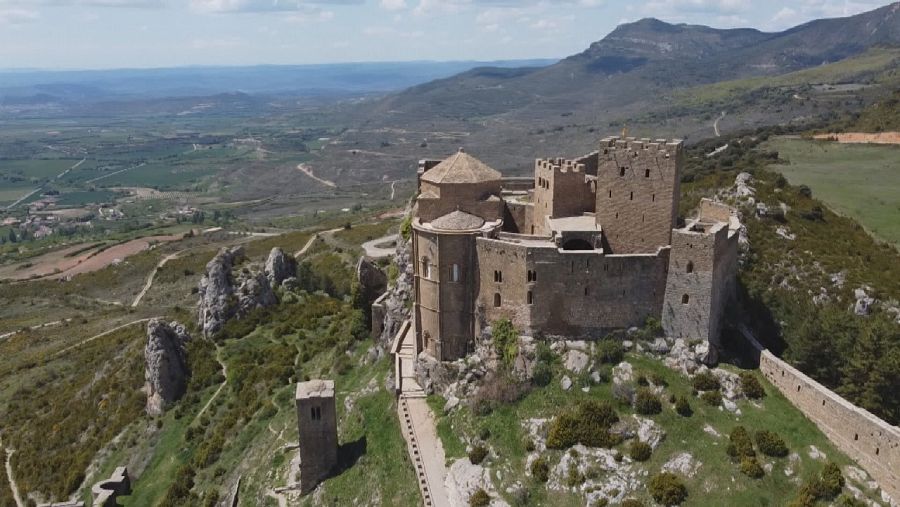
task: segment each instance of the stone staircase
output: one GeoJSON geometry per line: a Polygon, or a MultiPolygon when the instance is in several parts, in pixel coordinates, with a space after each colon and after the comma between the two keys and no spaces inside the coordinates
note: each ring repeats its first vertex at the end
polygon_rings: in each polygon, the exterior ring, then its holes
{"type": "Polygon", "coordinates": [[[426,472],[415,431],[407,400],[404,394],[399,397],[398,411],[405,439],[407,442],[409,454],[412,460],[423,501],[424,506],[429,507],[434,506],[426,472]]]}

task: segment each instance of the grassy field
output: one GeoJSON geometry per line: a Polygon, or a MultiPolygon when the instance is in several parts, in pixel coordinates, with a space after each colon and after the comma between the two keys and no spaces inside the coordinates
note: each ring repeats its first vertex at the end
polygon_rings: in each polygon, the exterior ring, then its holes
{"type": "Polygon", "coordinates": [[[835,211],[858,221],[875,236],[900,247],[900,169],[900,146],[855,145],[782,138],[775,138],[767,144],[768,149],[779,151],[780,158],[788,160],[790,164],[780,164],[769,167],[784,174],[791,184],[811,187],[814,196],[822,200],[835,211]]]}
{"type": "MultiPolygon", "coordinates": [[[[662,377],[668,384],[661,396],[663,407],[661,414],[648,417],[665,430],[666,435],[648,461],[631,463],[637,477],[653,476],[670,459],[682,452],[689,452],[701,465],[693,477],[682,477],[689,493],[685,506],[727,505],[732,506],[767,506],[784,505],[796,496],[802,482],[820,473],[825,461],[809,456],[813,445],[841,467],[854,464],[829,443],[826,437],[773,387],[757,375],[763,383],[767,396],[760,401],[741,400],[737,402],[739,414],[708,405],[693,395],[690,380],[685,376],[668,368],[658,359],[633,353],[625,358],[632,364],[635,376],[662,377]],[[785,441],[794,458],[773,458],[760,455],[760,464],[771,469],[762,479],[751,479],[740,472],[739,467],[726,453],[729,433],[738,425],[743,425],[752,434],[763,429],[777,432],[785,441]],[[694,414],[687,418],[677,414],[668,399],[670,395],[686,396],[694,414]]],[[[613,398],[611,382],[596,384],[587,376],[569,375],[575,380],[572,389],[566,392],[560,388],[561,368],[557,365],[553,380],[546,388],[536,388],[520,401],[500,406],[487,415],[476,415],[468,406],[438,418],[438,432],[450,459],[464,456],[465,442],[483,442],[491,451],[488,463],[492,470],[502,471],[502,480],[495,480],[494,484],[500,493],[517,481],[524,483],[528,491],[530,505],[584,505],[585,497],[580,487],[567,486],[564,479],[559,487],[550,487],[527,475],[528,435],[521,421],[533,418],[551,419],[561,411],[575,407],[581,400],[598,400],[611,402],[622,420],[633,413],[632,407],[613,398]],[[589,392],[583,392],[582,387],[589,387],[589,392]]],[[[568,450],[548,450],[541,453],[553,469],[568,450]]],[[[644,487],[626,493],[627,497],[638,498],[646,505],[655,505],[644,487]]],[[[441,414],[442,399],[433,396],[429,401],[436,414],[441,414]]],[[[628,457],[630,439],[613,448],[628,457]]]]}

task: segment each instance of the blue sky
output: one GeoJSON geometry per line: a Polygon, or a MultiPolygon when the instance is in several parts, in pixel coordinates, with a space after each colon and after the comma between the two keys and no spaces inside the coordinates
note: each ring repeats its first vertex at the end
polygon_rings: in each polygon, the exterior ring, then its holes
{"type": "Polygon", "coordinates": [[[581,51],[621,23],[648,17],[720,27],[753,27],[768,31],[783,29],[815,18],[851,15],[889,3],[885,0],[653,0],[641,3],[618,0],[127,0],[0,0],[0,68],[105,68],[204,65],[291,64],[359,61],[448,60],[484,60],[566,56],[581,51]]]}

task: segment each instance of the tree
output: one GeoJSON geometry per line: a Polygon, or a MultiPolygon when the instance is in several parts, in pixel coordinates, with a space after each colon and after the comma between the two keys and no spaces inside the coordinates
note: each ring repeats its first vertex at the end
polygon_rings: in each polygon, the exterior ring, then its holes
{"type": "Polygon", "coordinates": [[[8,238],[9,242],[13,243],[17,243],[18,239],[13,228],[9,230],[8,238]]]}

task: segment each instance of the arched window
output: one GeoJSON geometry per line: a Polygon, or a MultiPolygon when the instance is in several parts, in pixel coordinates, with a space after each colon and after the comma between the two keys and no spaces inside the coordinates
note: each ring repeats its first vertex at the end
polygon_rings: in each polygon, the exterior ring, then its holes
{"type": "Polygon", "coordinates": [[[494,307],[500,307],[501,305],[501,296],[499,293],[495,293],[494,296],[494,307]]]}
{"type": "Polygon", "coordinates": [[[460,269],[458,264],[452,264],[450,267],[450,281],[453,282],[459,282],[460,278],[460,269]]]}
{"type": "Polygon", "coordinates": [[[688,273],[692,273],[694,270],[694,265],[692,261],[687,262],[686,271],[688,273]]]}
{"type": "Polygon", "coordinates": [[[684,294],[682,297],[682,304],[687,305],[689,302],[689,296],[688,294],[684,294]]]}
{"type": "Polygon", "coordinates": [[[421,276],[426,279],[431,279],[430,266],[429,261],[427,257],[423,257],[421,261],[421,276]]]}

